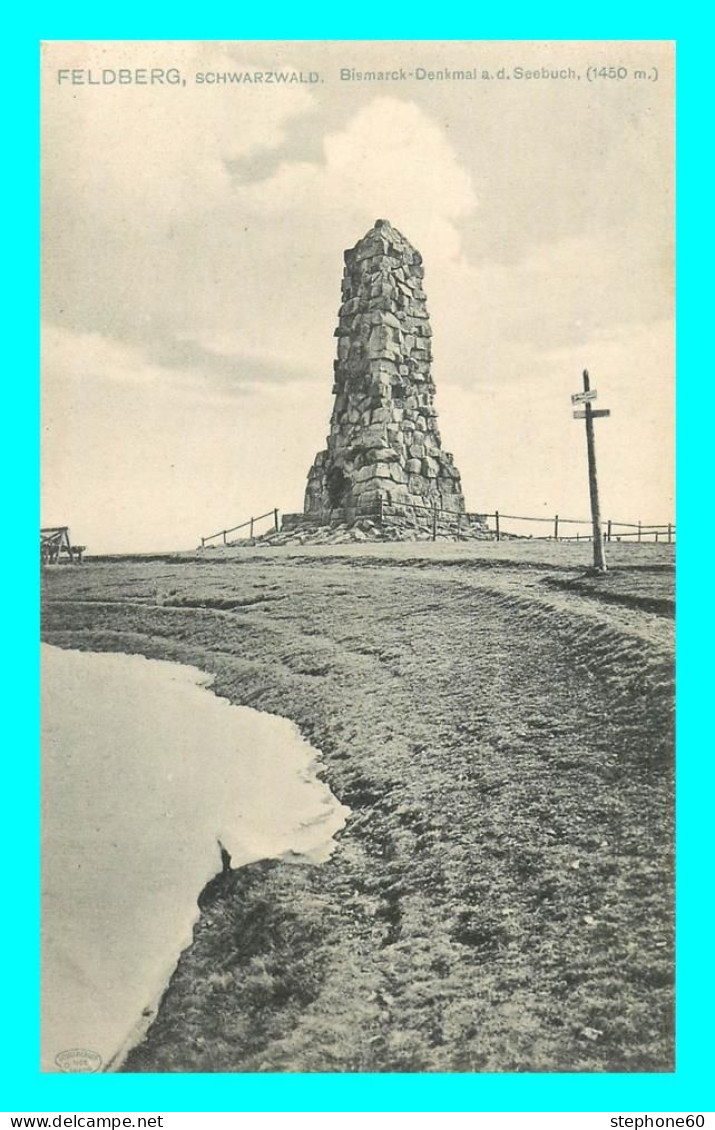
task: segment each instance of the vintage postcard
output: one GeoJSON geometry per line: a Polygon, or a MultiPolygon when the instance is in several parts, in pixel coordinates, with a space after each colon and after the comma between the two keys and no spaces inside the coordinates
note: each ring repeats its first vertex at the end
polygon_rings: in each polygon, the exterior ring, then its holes
{"type": "Polygon", "coordinates": [[[660,41],[122,41],[47,42],[42,45],[42,1072],[153,1073],[575,1073],[674,1072],[674,44],[660,41]]]}

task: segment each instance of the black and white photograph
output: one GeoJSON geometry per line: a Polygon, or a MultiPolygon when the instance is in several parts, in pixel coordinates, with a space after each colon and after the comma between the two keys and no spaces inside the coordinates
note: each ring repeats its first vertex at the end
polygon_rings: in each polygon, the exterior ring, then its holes
{"type": "Polygon", "coordinates": [[[41,43],[42,374],[41,379],[41,1072],[50,1073],[668,1073],[675,1072],[674,896],[675,512],[674,465],[674,43],[666,41],[402,40],[54,40],[41,43]]]}

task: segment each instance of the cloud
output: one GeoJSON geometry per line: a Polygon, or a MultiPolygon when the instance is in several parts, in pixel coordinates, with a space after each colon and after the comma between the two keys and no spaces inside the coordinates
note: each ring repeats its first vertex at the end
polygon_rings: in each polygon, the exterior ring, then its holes
{"type": "Polygon", "coordinates": [[[222,91],[223,108],[242,97],[240,120],[225,119],[209,131],[200,111],[193,110],[180,131],[170,129],[159,94],[142,115],[124,110],[116,117],[88,102],[73,125],[75,149],[60,131],[53,167],[46,171],[52,188],[47,202],[45,309],[47,319],[78,332],[98,333],[139,346],[149,359],[166,360],[183,372],[188,362],[227,378],[233,361],[238,382],[245,379],[244,360],[268,379],[312,372],[330,381],[343,249],[357,240],[380,214],[391,218],[432,260],[431,271],[460,254],[456,221],[476,207],[470,180],[438,125],[418,107],[395,99],[377,98],[324,137],[320,162],[283,161],[267,179],[245,183],[226,172],[226,160],[243,146],[279,144],[288,117],[311,110],[311,95],[289,94],[266,124],[251,94],[222,91]],[[128,185],[128,169],[145,161],[143,180],[128,185]],[[69,153],[74,152],[81,176],[71,175],[69,153]],[[168,197],[159,182],[167,176],[172,183],[168,197]],[[136,210],[128,207],[133,191],[139,196],[136,210]],[[60,208],[56,199],[65,194],[69,209],[60,208]],[[259,120],[266,126],[260,137],[253,130],[259,120]],[[182,198],[173,213],[174,191],[182,198]],[[102,177],[104,191],[91,178],[102,177]],[[142,118],[135,131],[128,124],[142,118]]]}
{"type": "MultiPolygon", "coordinates": [[[[469,259],[461,233],[481,222],[473,179],[436,120],[415,104],[394,98],[374,98],[350,118],[343,129],[326,134],[321,162],[284,162],[265,180],[236,188],[242,211],[259,215],[282,231],[289,225],[300,239],[323,226],[346,231],[355,240],[379,215],[390,219],[422,251],[426,268],[425,286],[433,322],[437,375],[469,387],[495,380],[525,382],[545,365],[556,348],[586,345],[629,324],[637,336],[640,325],[667,317],[670,312],[672,265],[658,243],[633,248],[629,233],[616,226],[601,232],[589,231],[527,246],[520,257],[510,262],[469,259]]],[[[286,247],[293,250],[295,237],[286,231],[286,247]]]]}
{"type": "Polygon", "coordinates": [[[63,327],[49,325],[42,328],[42,352],[45,371],[45,388],[59,382],[75,386],[80,396],[83,386],[91,385],[95,388],[105,385],[120,384],[138,388],[150,386],[188,390],[202,384],[206,377],[198,368],[187,367],[181,370],[152,362],[139,347],[129,343],[119,342],[97,332],[78,333],[63,327]]]}
{"type": "Polygon", "coordinates": [[[329,222],[338,217],[357,239],[378,216],[388,218],[427,253],[432,252],[440,258],[459,254],[459,235],[453,223],[472,212],[477,205],[471,176],[459,159],[440,125],[414,102],[379,96],[357,111],[342,129],[325,135],[322,161],[282,163],[271,177],[247,187],[241,195],[252,210],[267,215],[301,215],[308,212],[329,222]]]}
{"type": "Polygon", "coordinates": [[[186,86],[156,85],[56,86],[56,67],[93,69],[95,74],[108,67],[116,69],[127,65],[127,44],[83,43],[62,45],[61,62],[56,52],[46,67],[43,104],[46,143],[42,160],[45,204],[51,208],[56,193],[73,208],[133,227],[172,218],[209,212],[230,194],[232,181],[229,164],[256,152],[278,148],[285,141],[292,120],[313,110],[315,103],[308,87],[299,84],[264,88],[195,86],[192,75],[208,66],[218,71],[256,70],[238,57],[234,46],[179,42],[131,44],[131,67],[179,68],[188,81],[186,86]]]}
{"type": "Polygon", "coordinates": [[[673,365],[673,327],[669,319],[642,326],[624,326],[590,340],[587,347],[578,342],[538,354],[537,362],[529,343],[514,343],[495,379],[471,386],[453,381],[447,372],[438,384],[436,401],[445,448],[453,450],[470,508],[530,515],[561,513],[565,517],[588,516],[588,502],[584,429],[572,416],[571,394],[581,389],[581,371],[587,366],[598,395],[597,407],[609,408],[612,416],[597,423],[597,441],[604,517],[628,521],[669,521],[674,507],[673,365]]]}
{"type": "Polygon", "coordinates": [[[308,467],[316,451],[323,445],[329,412],[329,392],[324,382],[248,380],[227,391],[211,375],[197,368],[181,371],[149,362],[140,349],[101,337],[49,326],[43,333],[44,377],[42,388],[42,491],[44,524],[70,524],[74,537],[95,552],[176,548],[195,545],[199,536],[275,507],[300,509],[308,467]]]}
{"type": "MultiPolygon", "coordinates": [[[[624,249],[619,231],[597,237],[591,234],[531,248],[521,260],[512,264],[481,262],[473,266],[464,256],[441,263],[436,271],[427,270],[425,282],[431,309],[435,339],[435,373],[463,385],[512,384],[519,389],[549,371],[559,350],[589,358],[609,338],[630,357],[635,345],[648,340],[648,327],[654,326],[654,338],[661,340],[660,325],[672,322],[671,270],[656,248],[651,256],[629,258],[629,271],[623,271],[624,249]]],[[[669,382],[671,375],[666,352],[649,353],[654,363],[653,383],[669,382]]]]}
{"type": "Polygon", "coordinates": [[[119,384],[139,388],[152,386],[168,397],[192,398],[203,404],[216,400],[228,403],[254,389],[284,388],[292,382],[304,383],[307,371],[270,352],[254,353],[242,351],[238,343],[231,343],[227,351],[219,341],[216,348],[208,348],[195,340],[179,336],[168,341],[155,340],[147,347],[119,341],[96,332],[76,332],[64,327],[48,324],[42,330],[42,349],[46,387],[59,382],[75,387],[78,396],[90,383],[94,388],[119,384]]]}

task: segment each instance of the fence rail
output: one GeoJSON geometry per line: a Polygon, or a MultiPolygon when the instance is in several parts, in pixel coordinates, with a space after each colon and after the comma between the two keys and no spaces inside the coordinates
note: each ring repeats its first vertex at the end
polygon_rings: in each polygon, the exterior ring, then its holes
{"type": "Polygon", "coordinates": [[[236,532],[242,529],[249,528],[249,532],[248,536],[251,540],[254,536],[254,530],[255,524],[269,517],[273,517],[275,530],[279,531],[279,512],[278,508],[273,508],[267,512],[258,516],[254,516],[230,528],[218,531],[213,534],[201,537],[201,547],[204,548],[206,544],[217,538],[222,538],[222,544],[226,545],[230,544],[227,539],[228,535],[236,532]]]}
{"type": "MultiPolygon", "coordinates": [[[[482,515],[486,520],[493,519],[496,541],[508,533],[500,525],[504,520],[511,521],[545,523],[551,526],[551,533],[536,536],[535,540],[578,540],[591,541],[593,537],[591,520],[585,519],[564,518],[557,514],[552,517],[541,517],[516,515],[496,511],[482,515]],[[569,535],[560,533],[560,527],[566,525],[578,525],[587,527],[589,532],[569,535]]],[[[625,522],[608,519],[601,522],[603,539],[607,542],[629,538],[634,538],[639,542],[651,539],[655,542],[674,543],[676,535],[676,523],[645,524],[641,521],[635,522],[625,522]]],[[[519,536],[509,531],[509,537],[519,536]]]]}
{"type": "MultiPolygon", "coordinates": [[[[455,526],[458,539],[462,537],[462,520],[479,519],[486,523],[493,521],[495,540],[499,542],[503,536],[511,538],[523,536],[504,529],[502,522],[511,521],[547,524],[551,527],[550,532],[528,537],[533,540],[592,541],[592,522],[588,519],[578,519],[556,515],[552,517],[514,515],[498,511],[462,513],[437,506],[428,506],[416,503],[398,504],[414,511],[420,511],[430,515],[432,538],[437,539],[440,518],[449,519],[450,524],[455,526]],[[562,527],[574,525],[586,527],[589,532],[569,534],[561,533],[562,527]]],[[[633,538],[638,542],[651,541],[671,544],[676,540],[676,523],[645,524],[641,521],[627,522],[608,519],[602,522],[602,535],[605,542],[633,538]]],[[[280,530],[279,508],[274,508],[261,515],[251,517],[232,527],[201,537],[202,548],[219,538],[225,546],[233,543],[228,541],[228,536],[246,528],[248,540],[253,539],[256,523],[272,517],[276,533],[280,530]]],[[[384,504],[382,500],[359,511],[359,516],[371,516],[383,519],[384,504]]]]}

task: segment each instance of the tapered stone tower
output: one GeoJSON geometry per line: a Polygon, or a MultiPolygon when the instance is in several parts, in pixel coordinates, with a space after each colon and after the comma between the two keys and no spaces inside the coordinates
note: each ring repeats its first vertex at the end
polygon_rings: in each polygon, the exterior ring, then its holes
{"type": "Polygon", "coordinates": [[[431,372],[431,331],[424,290],[422,257],[387,220],[377,220],[373,228],[350,250],[346,251],[337,337],[338,342],[333,393],[335,398],[326,450],[318,454],[309,473],[304,506],[305,515],[322,522],[353,521],[361,515],[391,512],[416,519],[437,508],[441,514],[457,516],[465,511],[460,476],[451,455],[443,451],[434,403],[435,387],[431,372]]]}

